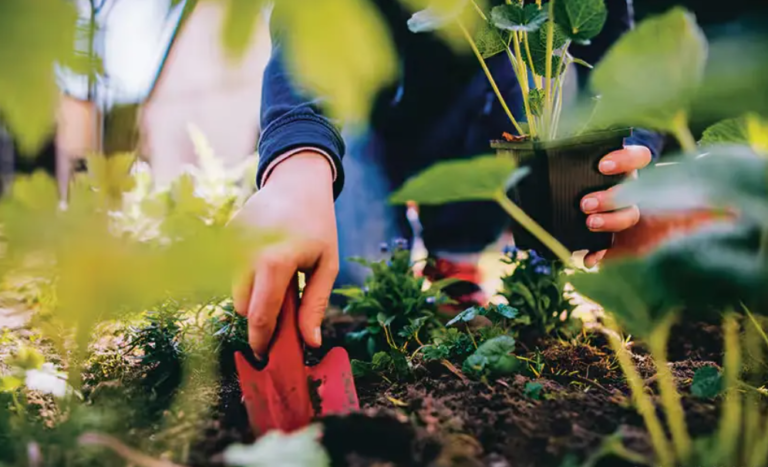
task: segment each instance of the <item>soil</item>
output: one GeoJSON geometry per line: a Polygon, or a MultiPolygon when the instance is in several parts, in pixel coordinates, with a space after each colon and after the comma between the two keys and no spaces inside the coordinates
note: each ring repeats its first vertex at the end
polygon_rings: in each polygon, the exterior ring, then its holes
{"type": "MultiPolygon", "coordinates": [[[[626,448],[650,456],[650,444],[641,419],[633,407],[621,372],[603,341],[596,337],[588,344],[550,343],[540,355],[546,365],[539,378],[533,379],[521,375],[485,383],[464,379],[440,364],[419,365],[412,381],[392,384],[374,380],[356,380],[361,406],[361,413],[345,417],[326,417],[320,421],[324,426],[324,444],[335,466],[385,466],[424,467],[461,466],[525,467],[559,466],[566,455],[582,459],[596,451],[608,436],[619,433],[626,448]],[[532,380],[543,386],[540,400],[525,396],[525,386],[532,380]]],[[[688,390],[695,370],[706,365],[719,365],[721,338],[717,326],[702,323],[678,328],[672,335],[685,335],[687,339],[671,340],[669,355],[670,363],[683,395],[683,403],[691,432],[695,435],[711,433],[716,427],[718,410],[714,401],[693,398],[688,390]]],[[[237,385],[231,379],[223,388],[215,419],[192,454],[192,465],[216,465],[218,452],[232,442],[249,442],[251,438],[237,385]]],[[[656,392],[653,366],[639,346],[634,351],[635,361],[651,392],[656,392]]],[[[326,345],[339,345],[344,331],[354,327],[354,323],[346,322],[337,326],[326,326],[326,345]]],[[[596,464],[601,467],[631,465],[618,458],[606,457],[596,464]]]]}

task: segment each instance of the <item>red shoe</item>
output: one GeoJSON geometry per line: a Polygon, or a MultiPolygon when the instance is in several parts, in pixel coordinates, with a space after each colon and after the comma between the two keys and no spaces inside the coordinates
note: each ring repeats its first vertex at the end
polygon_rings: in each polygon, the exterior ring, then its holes
{"type": "Polygon", "coordinates": [[[484,306],[488,304],[488,297],[480,286],[481,276],[478,264],[457,264],[444,259],[436,259],[431,261],[424,267],[423,274],[430,282],[436,282],[450,277],[459,281],[444,287],[443,292],[456,303],[441,306],[439,310],[447,315],[453,316],[472,306],[484,306]]]}

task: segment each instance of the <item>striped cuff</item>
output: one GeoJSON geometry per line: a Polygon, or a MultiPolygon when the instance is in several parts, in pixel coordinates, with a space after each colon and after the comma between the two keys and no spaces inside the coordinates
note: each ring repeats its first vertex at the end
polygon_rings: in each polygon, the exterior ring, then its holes
{"type": "Polygon", "coordinates": [[[315,147],[300,147],[288,151],[274,159],[267,167],[261,180],[260,186],[263,186],[271,173],[277,165],[295,154],[303,152],[313,152],[324,156],[330,164],[332,171],[333,182],[335,182],[337,178],[337,170],[333,159],[327,152],[315,147]]]}

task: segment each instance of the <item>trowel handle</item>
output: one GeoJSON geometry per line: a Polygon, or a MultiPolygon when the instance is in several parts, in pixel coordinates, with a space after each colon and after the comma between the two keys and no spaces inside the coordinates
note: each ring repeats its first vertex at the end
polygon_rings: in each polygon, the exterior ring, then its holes
{"type": "Polygon", "coordinates": [[[291,281],[286,292],[269,352],[270,360],[276,356],[286,363],[296,361],[296,365],[303,365],[303,342],[299,331],[298,324],[299,290],[298,275],[295,275],[291,281]]]}

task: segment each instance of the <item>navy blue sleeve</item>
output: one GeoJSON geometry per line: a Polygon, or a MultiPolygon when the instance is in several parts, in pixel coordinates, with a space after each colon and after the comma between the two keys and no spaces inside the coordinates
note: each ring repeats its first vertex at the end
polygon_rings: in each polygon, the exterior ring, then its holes
{"type": "Polygon", "coordinates": [[[344,174],[341,161],[345,151],[345,144],[338,130],[331,120],[323,115],[320,109],[322,99],[310,96],[309,93],[301,91],[293,81],[283,62],[279,33],[272,27],[271,32],[273,45],[270,59],[265,69],[262,90],[261,124],[262,130],[258,146],[259,162],[257,177],[257,186],[261,182],[264,172],[273,160],[290,150],[305,146],[321,149],[333,159],[336,171],[336,179],[334,183],[334,197],[338,196],[344,184],[344,174]]]}
{"type": "MultiPolygon", "coordinates": [[[[574,56],[582,59],[591,64],[596,65],[612,45],[625,33],[634,27],[634,14],[632,0],[605,0],[608,16],[603,30],[593,39],[589,45],[572,45],[570,51],[574,56]]],[[[626,144],[633,145],[642,145],[648,147],[653,155],[653,159],[657,160],[663,150],[664,142],[664,136],[656,132],[640,128],[635,128],[631,137],[626,139],[626,144]]],[[[590,68],[577,66],[580,87],[585,87],[589,80],[590,68]]]]}

